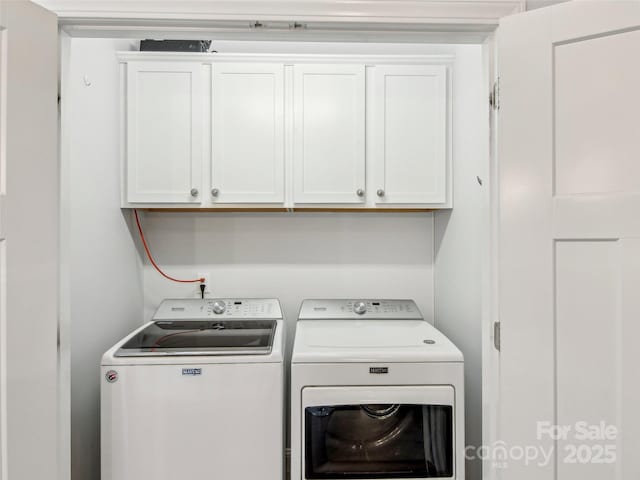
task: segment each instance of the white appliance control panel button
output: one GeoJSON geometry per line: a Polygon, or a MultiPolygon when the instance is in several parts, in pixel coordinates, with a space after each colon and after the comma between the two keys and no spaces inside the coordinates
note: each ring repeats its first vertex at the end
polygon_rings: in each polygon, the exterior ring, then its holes
{"type": "Polygon", "coordinates": [[[220,314],[224,313],[226,309],[226,304],[222,301],[215,301],[213,304],[212,308],[214,313],[216,314],[220,314]]]}
{"type": "Polygon", "coordinates": [[[362,302],[357,302],[354,304],[353,311],[357,314],[361,315],[367,312],[367,307],[366,303],[362,302]]]}

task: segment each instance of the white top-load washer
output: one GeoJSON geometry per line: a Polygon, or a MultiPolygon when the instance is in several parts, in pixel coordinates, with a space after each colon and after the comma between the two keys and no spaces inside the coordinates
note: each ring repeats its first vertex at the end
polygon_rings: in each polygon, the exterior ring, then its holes
{"type": "Polygon", "coordinates": [[[104,354],[101,366],[101,412],[102,480],[177,480],[206,479],[245,480],[249,479],[282,480],[284,451],[283,376],[284,323],[279,301],[274,299],[180,299],[163,301],[151,321],[129,335],[104,354]]]}
{"type": "Polygon", "coordinates": [[[413,300],[304,300],[297,323],[292,358],[291,383],[291,480],[332,479],[420,479],[429,478],[464,479],[464,386],[463,355],[454,344],[423,318],[413,300]]]}

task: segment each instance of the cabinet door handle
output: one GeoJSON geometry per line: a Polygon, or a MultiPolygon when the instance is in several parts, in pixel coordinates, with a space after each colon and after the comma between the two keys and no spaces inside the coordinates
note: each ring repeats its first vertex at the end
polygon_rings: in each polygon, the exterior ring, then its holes
{"type": "Polygon", "coordinates": [[[191,196],[193,197],[197,197],[199,194],[199,192],[197,188],[192,188],[190,191],[191,196]]]}
{"type": "Polygon", "coordinates": [[[378,189],[377,192],[376,191],[378,197],[383,197],[385,195],[385,191],[382,189],[378,189]]]}
{"type": "Polygon", "coordinates": [[[363,189],[357,189],[356,193],[358,197],[363,197],[365,192],[364,191],[363,189]]]}
{"type": "Polygon", "coordinates": [[[219,190],[217,188],[213,188],[211,191],[211,195],[214,197],[217,197],[219,193],[219,190]]]}

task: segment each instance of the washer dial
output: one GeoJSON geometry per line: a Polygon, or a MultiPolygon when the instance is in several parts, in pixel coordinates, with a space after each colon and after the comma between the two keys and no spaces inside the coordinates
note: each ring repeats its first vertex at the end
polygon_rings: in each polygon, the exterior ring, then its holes
{"type": "Polygon", "coordinates": [[[365,313],[366,313],[367,309],[366,303],[362,302],[358,302],[354,303],[353,311],[357,314],[361,315],[365,313]]]}
{"type": "Polygon", "coordinates": [[[217,314],[222,314],[226,310],[226,306],[224,302],[222,301],[215,301],[213,304],[212,308],[214,313],[217,314]]]}

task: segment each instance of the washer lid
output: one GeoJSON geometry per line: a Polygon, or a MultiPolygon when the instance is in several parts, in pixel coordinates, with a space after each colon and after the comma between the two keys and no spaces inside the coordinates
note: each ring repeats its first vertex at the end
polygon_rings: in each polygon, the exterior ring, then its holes
{"type": "Polygon", "coordinates": [[[299,320],[297,326],[292,362],[299,363],[377,362],[381,361],[410,362],[463,362],[463,355],[450,340],[429,323],[423,320],[406,319],[386,320],[299,320]]]}
{"type": "Polygon", "coordinates": [[[153,322],[129,338],[115,353],[115,357],[154,356],[219,355],[244,355],[269,354],[272,348],[276,324],[276,320],[242,320],[216,321],[184,320],[172,321],[167,319],[153,322]]]}

